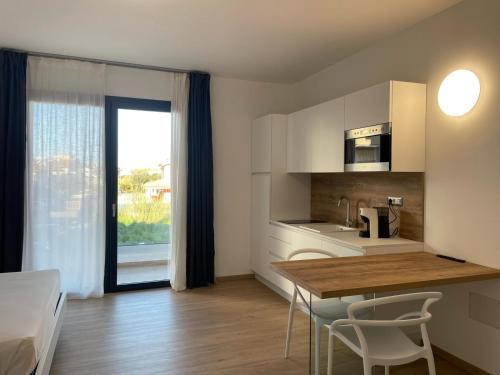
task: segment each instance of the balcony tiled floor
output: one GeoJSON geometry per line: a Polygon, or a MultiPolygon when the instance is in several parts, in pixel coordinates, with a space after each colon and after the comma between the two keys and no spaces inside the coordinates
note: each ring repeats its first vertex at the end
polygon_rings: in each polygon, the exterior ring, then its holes
{"type": "Polygon", "coordinates": [[[117,276],[118,285],[124,284],[155,281],[168,280],[169,278],[169,268],[167,262],[157,262],[155,263],[133,264],[134,265],[120,264],[118,265],[117,276]]]}
{"type": "Polygon", "coordinates": [[[155,245],[120,246],[118,249],[118,258],[117,279],[118,285],[124,284],[145,282],[165,280],[169,279],[169,265],[171,247],[170,244],[158,244],[155,245]]]}

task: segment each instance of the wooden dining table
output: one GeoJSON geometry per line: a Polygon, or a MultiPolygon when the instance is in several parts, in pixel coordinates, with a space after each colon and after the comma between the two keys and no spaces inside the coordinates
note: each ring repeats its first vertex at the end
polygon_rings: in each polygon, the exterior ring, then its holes
{"type": "MultiPolygon", "coordinates": [[[[399,291],[403,290],[494,279],[500,278],[500,270],[468,262],[462,262],[442,258],[433,253],[422,251],[418,252],[347,257],[328,258],[272,262],[272,268],[279,274],[310,293],[309,306],[312,306],[312,295],[321,299],[347,296],[399,291]]],[[[311,371],[311,357],[312,353],[311,336],[311,309],[309,309],[310,328],[309,337],[309,371],[311,371]]]]}

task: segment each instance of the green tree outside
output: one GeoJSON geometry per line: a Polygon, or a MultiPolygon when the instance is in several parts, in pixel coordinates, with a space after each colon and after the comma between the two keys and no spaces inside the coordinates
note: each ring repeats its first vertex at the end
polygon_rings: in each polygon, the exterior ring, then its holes
{"type": "Polygon", "coordinates": [[[145,244],[149,244],[170,243],[170,227],[171,221],[170,212],[171,208],[169,203],[159,200],[148,199],[145,192],[144,184],[150,181],[161,180],[161,175],[157,173],[150,174],[148,169],[139,169],[134,171],[129,175],[119,177],[118,188],[120,193],[126,196],[127,203],[118,205],[118,246],[145,244]]]}
{"type": "Polygon", "coordinates": [[[120,193],[125,193],[144,192],[144,184],[148,182],[153,181],[159,180],[163,177],[158,173],[149,174],[149,169],[137,169],[132,171],[131,175],[120,176],[118,182],[118,189],[120,193]]]}

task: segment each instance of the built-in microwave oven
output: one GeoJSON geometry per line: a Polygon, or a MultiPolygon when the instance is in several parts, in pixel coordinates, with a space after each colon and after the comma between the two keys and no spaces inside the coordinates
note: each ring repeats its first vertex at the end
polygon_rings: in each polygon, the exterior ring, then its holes
{"type": "Polygon", "coordinates": [[[345,163],[345,172],[370,171],[391,171],[391,123],[385,123],[379,125],[349,130],[345,131],[345,153],[344,157],[345,163]]]}

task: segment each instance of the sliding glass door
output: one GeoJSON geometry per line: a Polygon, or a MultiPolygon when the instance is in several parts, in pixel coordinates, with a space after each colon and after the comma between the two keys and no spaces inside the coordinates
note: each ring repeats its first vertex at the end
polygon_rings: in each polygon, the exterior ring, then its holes
{"type": "Polygon", "coordinates": [[[105,291],[130,290],[165,286],[169,285],[169,265],[171,244],[170,237],[171,214],[170,165],[170,129],[171,125],[170,102],[116,97],[106,97],[106,159],[107,237],[105,291]]]}

